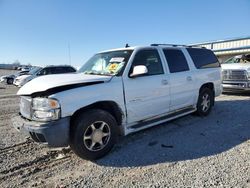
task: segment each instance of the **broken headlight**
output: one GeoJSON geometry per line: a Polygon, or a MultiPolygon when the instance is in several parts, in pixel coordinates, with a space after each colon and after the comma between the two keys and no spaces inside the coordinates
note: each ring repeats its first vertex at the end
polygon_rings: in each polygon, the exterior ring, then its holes
{"type": "Polygon", "coordinates": [[[60,106],[59,102],[55,99],[45,98],[34,98],[32,101],[32,109],[33,113],[32,114],[32,118],[33,120],[42,121],[48,121],[55,120],[60,118],[60,106]]]}

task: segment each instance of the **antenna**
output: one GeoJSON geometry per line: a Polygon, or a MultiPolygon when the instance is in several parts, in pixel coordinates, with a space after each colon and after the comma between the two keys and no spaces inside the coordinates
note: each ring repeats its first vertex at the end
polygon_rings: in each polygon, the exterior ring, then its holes
{"type": "Polygon", "coordinates": [[[69,65],[71,65],[71,54],[70,47],[70,43],[68,43],[68,51],[69,61],[69,65]]]}
{"type": "Polygon", "coordinates": [[[125,48],[131,47],[128,45],[128,42],[125,46],[125,48]]]}

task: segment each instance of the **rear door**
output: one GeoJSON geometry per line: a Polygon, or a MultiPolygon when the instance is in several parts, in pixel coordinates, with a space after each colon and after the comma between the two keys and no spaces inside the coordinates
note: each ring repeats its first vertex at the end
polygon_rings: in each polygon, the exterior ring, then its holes
{"type": "Polygon", "coordinates": [[[169,112],[170,92],[170,88],[168,82],[168,76],[164,72],[164,68],[160,57],[157,49],[143,49],[133,53],[136,53],[131,64],[127,66],[128,70],[124,72],[126,74],[123,76],[124,88],[125,99],[127,110],[127,119],[128,123],[133,123],[150,118],[153,118],[158,115],[169,112]],[[148,70],[148,74],[139,77],[133,78],[129,76],[132,72],[134,65],[145,65],[148,70]]]}
{"type": "Polygon", "coordinates": [[[196,98],[194,87],[195,82],[195,78],[193,75],[186,58],[182,50],[183,49],[171,48],[165,48],[163,50],[170,73],[170,80],[169,82],[171,86],[170,91],[171,98],[170,107],[170,111],[172,111],[183,108],[188,107],[194,104],[195,102],[195,96],[196,98]]]}

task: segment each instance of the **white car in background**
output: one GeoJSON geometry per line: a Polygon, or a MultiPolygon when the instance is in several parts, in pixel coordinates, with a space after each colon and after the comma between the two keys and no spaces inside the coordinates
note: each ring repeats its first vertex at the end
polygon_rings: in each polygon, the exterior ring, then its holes
{"type": "Polygon", "coordinates": [[[24,67],[20,70],[23,71],[29,71],[33,68],[28,67],[24,67]]]}
{"type": "Polygon", "coordinates": [[[19,87],[23,86],[23,85],[31,80],[36,77],[40,70],[42,70],[42,67],[36,67],[32,68],[28,74],[19,76],[15,78],[15,79],[13,83],[14,85],[19,87]]]}
{"type": "Polygon", "coordinates": [[[24,75],[16,78],[13,84],[19,87],[21,87],[28,82],[37,77],[45,75],[56,74],[71,73],[76,72],[76,69],[71,66],[67,65],[50,65],[52,66],[47,66],[43,68],[41,67],[37,67],[31,70],[28,75],[24,75]]]}
{"type": "Polygon", "coordinates": [[[8,84],[13,84],[14,81],[16,77],[22,76],[23,75],[28,74],[29,71],[20,71],[15,74],[5,75],[0,77],[0,82],[8,84]]]}

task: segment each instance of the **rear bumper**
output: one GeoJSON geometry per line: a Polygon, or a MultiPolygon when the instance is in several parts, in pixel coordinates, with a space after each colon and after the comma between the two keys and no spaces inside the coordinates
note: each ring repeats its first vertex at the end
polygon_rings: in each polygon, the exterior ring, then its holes
{"type": "Polygon", "coordinates": [[[44,144],[49,146],[50,147],[65,147],[69,145],[69,133],[70,121],[70,117],[62,118],[56,121],[53,121],[44,123],[32,121],[29,121],[25,119],[20,116],[15,116],[17,117],[12,118],[12,125],[13,125],[15,129],[28,135],[36,142],[44,144]]]}

